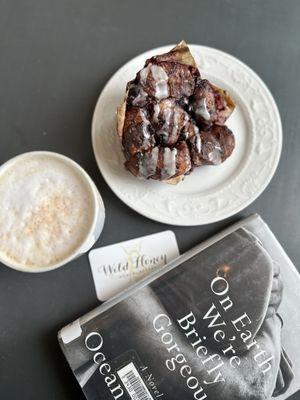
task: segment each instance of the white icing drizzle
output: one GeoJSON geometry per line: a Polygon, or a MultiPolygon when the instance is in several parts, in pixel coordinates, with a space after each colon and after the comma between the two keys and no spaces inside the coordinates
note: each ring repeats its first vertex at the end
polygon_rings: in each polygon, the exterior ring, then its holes
{"type": "Polygon", "coordinates": [[[199,102],[197,107],[195,111],[196,113],[196,114],[200,115],[203,119],[208,120],[210,119],[210,115],[208,109],[207,110],[206,98],[202,98],[199,102]]]}
{"type": "Polygon", "coordinates": [[[162,117],[164,121],[164,127],[168,130],[169,127],[171,122],[172,116],[174,112],[173,108],[169,107],[168,107],[164,109],[163,115],[162,117]]]}
{"type": "Polygon", "coordinates": [[[160,135],[164,136],[165,140],[168,140],[169,135],[174,136],[178,133],[180,118],[181,114],[181,110],[176,107],[172,101],[167,99],[168,100],[164,100],[164,104],[161,109],[158,103],[154,107],[154,112],[153,119],[155,123],[159,122],[159,115],[162,113],[161,118],[163,122],[163,125],[157,133],[160,135]],[[170,131],[171,126],[172,130],[170,131]]]}
{"type": "Polygon", "coordinates": [[[158,120],[160,112],[160,107],[158,103],[157,102],[154,106],[153,121],[156,123],[158,123],[158,120]]]}
{"type": "Polygon", "coordinates": [[[144,68],[140,71],[140,80],[141,84],[145,86],[147,79],[148,76],[150,72],[151,64],[148,64],[148,66],[144,68]]]}
{"type": "MultiPolygon", "coordinates": [[[[186,112],[184,115],[184,119],[182,125],[182,131],[181,133],[185,136],[186,140],[190,135],[189,129],[190,127],[190,119],[188,114],[186,112]]],[[[197,132],[198,130],[198,128],[196,126],[193,128],[197,128],[197,132]]]]}
{"type": "Polygon", "coordinates": [[[150,72],[155,83],[155,97],[159,100],[166,98],[169,96],[168,80],[168,76],[164,69],[160,66],[156,65],[154,65],[150,63],[149,65],[140,71],[140,79],[141,83],[145,86],[147,81],[148,76],[150,72]]]}
{"type": "Polygon", "coordinates": [[[162,180],[166,180],[174,176],[176,172],[176,163],[177,149],[164,148],[163,159],[163,167],[161,171],[161,176],[162,180]]]}
{"type": "Polygon", "coordinates": [[[133,99],[132,104],[133,106],[134,104],[134,106],[139,104],[140,102],[144,102],[147,98],[148,95],[147,94],[142,88],[139,88],[139,91],[137,97],[133,99]]]}
{"type": "Polygon", "coordinates": [[[184,122],[182,131],[182,135],[184,135],[185,139],[189,139],[190,137],[191,143],[193,143],[195,142],[195,137],[198,133],[199,135],[199,128],[190,121],[189,120],[186,122],[184,122]]]}
{"type": "Polygon", "coordinates": [[[154,79],[156,83],[156,89],[155,96],[157,99],[161,99],[166,98],[169,96],[168,82],[168,76],[162,67],[155,65],[154,64],[151,68],[151,72],[154,79]]]}
{"type": "Polygon", "coordinates": [[[202,144],[201,137],[199,133],[200,132],[196,132],[194,137],[192,138],[193,142],[193,143],[195,147],[196,152],[199,154],[201,153],[202,144]]]}
{"type": "Polygon", "coordinates": [[[158,147],[154,147],[151,152],[143,154],[143,159],[142,159],[139,165],[139,176],[144,178],[148,178],[156,173],[156,169],[157,165],[159,148],[158,147]]]}
{"type": "Polygon", "coordinates": [[[178,110],[176,109],[174,109],[173,127],[172,131],[172,135],[176,135],[178,130],[179,124],[179,114],[180,114],[178,110]]]}
{"type": "Polygon", "coordinates": [[[221,164],[222,160],[222,150],[220,146],[215,146],[213,150],[212,151],[208,153],[208,160],[211,162],[215,165],[221,164]]]}
{"type": "Polygon", "coordinates": [[[183,126],[185,126],[190,122],[190,118],[188,114],[186,113],[185,112],[184,117],[183,126]]]}
{"type": "Polygon", "coordinates": [[[142,126],[142,130],[144,138],[144,145],[147,144],[149,139],[150,139],[150,135],[149,128],[150,123],[145,114],[145,111],[142,109],[140,109],[139,112],[143,123],[142,126]]]}

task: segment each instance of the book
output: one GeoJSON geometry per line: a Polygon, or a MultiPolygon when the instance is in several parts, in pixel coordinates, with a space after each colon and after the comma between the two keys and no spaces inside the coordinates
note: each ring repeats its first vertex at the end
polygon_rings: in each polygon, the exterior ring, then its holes
{"type": "Polygon", "coordinates": [[[300,348],[297,343],[300,333],[300,277],[296,269],[265,222],[257,214],[239,222],[192,249],[154,273],[60,330],[58,340],[68,362],[87,399],[169,400],[210,399],[226,400],[245,399],[287,399],[300,388],[300,348]]]}

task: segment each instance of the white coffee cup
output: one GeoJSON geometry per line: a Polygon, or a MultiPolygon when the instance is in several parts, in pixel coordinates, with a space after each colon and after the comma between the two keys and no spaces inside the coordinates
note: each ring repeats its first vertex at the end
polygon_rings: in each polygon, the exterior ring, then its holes
{"type": "Polygon", "coordinates": [[[19,155],[8,161],[0,167],[0,262],[14,269],[26,272],[44,272],[56,269],[85,253],[92,247],[99,237],[104,225],[105,215],[104,205],[101,196],[94,183],[84,169],[71,159],[58,153],[43,151],[35,151],[19,155]]]}

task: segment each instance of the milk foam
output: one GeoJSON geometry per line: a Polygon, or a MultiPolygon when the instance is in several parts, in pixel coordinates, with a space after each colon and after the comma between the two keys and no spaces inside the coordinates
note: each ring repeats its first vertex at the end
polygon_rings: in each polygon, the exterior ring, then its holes
{"type": "Polygon", "coordinates": [[[93,222],[94,206],[91,189],[79,172],[63,160],[51,155],[32,154],[22,157],[6,167],[0,174],[0,256],[15,265],[34,267],[47,267],[61,261],[69,256],[84,242],[93,222]]]}

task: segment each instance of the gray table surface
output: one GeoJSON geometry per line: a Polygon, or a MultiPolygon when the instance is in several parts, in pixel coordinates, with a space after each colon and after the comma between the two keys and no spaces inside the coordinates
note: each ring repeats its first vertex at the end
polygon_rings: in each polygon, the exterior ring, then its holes
{"type": "MultiPolygon", "coordinates": [[[[90,128],[93,109],[99,94],[109,77],[124,63],[136,55],[154,47],[177,42],[184,38],[188,42],[215,47],[235,55],[256,71],[268,85],[276,100],[282,117],[284,138],[282,157],[276,174],[267,189],[250,207],[230,219],[209,225],[196,227],[171,227],[175,232],[182,252],[234,221],[253,212],[259,212],[269,224],[293,261],[297,264],[300,260],[300,215],[299,211],[300,183],[299,95],[300,91],[299,67],[300,53],[300,0],[264,0],[139,1],[69,0],[0,0],[0,164],[19,153],[34,150],[49,150],[62,153],[72,158],[85,168],[95,181],[104,199],[107,215],[105,227],[96,247],[164,230],[170,227],[142,217],[123,204],[112,192],[103,180],[97,168],[91,147],[90,128]]],[[[57,331],[64,325],[97,305],[87,255],[58,270],[44,274],[24,274],[0,265],[0,400],[20,399],[80,399],[84,398],[61,353],[56,340],[57,331]]],[[[300,399],[297,393],[292,399],[300,399]]]]}

